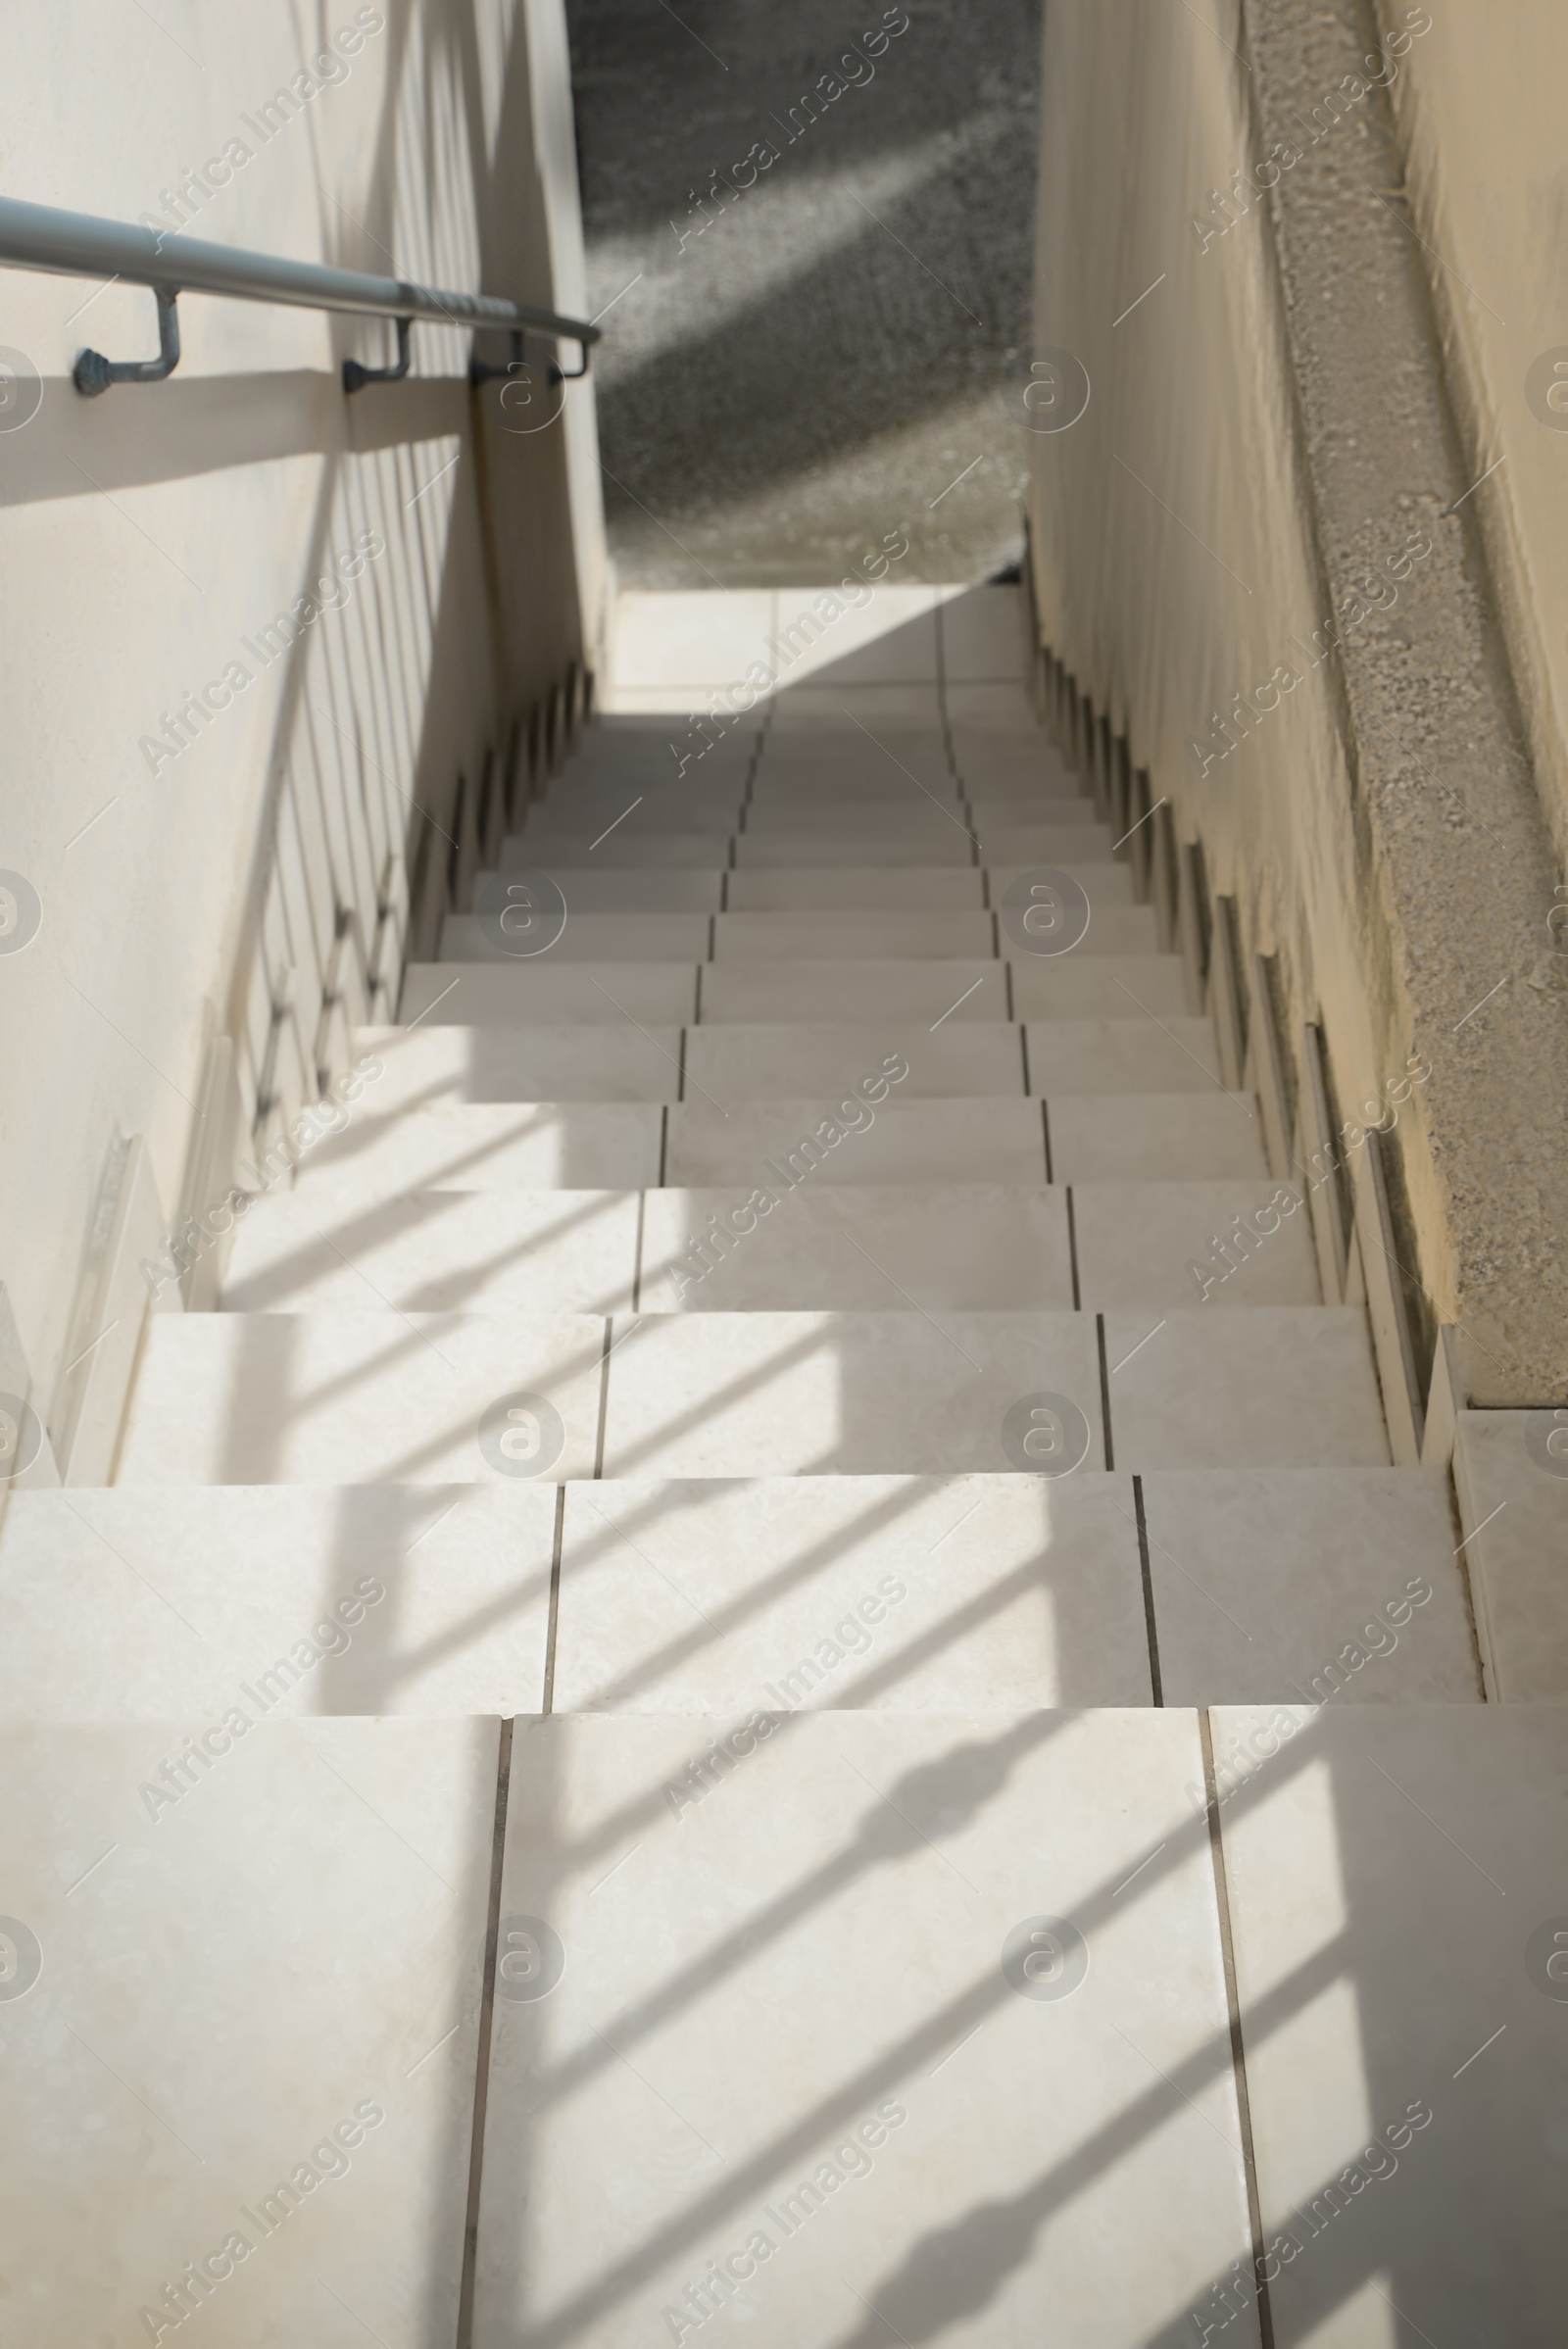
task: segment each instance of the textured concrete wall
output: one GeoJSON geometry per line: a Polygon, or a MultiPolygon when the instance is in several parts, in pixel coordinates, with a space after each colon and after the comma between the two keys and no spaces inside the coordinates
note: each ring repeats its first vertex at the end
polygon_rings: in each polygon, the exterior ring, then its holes
{"type": "MultiPolygon", "coordinates": [[[[603,589],[594,512],[571,476],[592,454],[591,385],[573,391],[575,459],[561,424],[525,433],[495,388],[469,395],[466,331],[416,327],[412,379],[343,397],[341,360],[390,357],[391,331],[378,323],[189,296],[180,305],[184,357],[170,382],[79,399],[70,369],[84,341],[122,359],[157,347],[152,296],[140,290],[9,270],[0,274],[8,377],[0,410],[0,650],[8,736],[0,799],[0,866],[23,874],[41,906],[41,929],[21,952],[0,952],[0,1269],[49,1415],[82,1306],[80,1269],[130,1135],[142,1135],[165,1214],[174,1212],[195,1137],[204,1050],[216,1032],[233,1035],[243,1114],[273,1126],[316,1094],[318,1070],[342,1065],[349,1022],[389,1007],[405,938],[408,850],[430,814],[439,872],[463,776],[466,855],[486,755],[502,751],[514,713],[579,655],[603,589]],[[585,558],[580,599],[572,578],[572,500],[585,558]],[[214,685],[205,716],[188,699],[214,685]]],[[[572,213],[552,221],[551,198],[572,175],[532,134],[536,110],[570,129],[559,0],[334,1],[306,28],[295,12],[244,11],[195,1],[106,17],[82,3],[7,25],[13,88],[7,193],[67,207],[284,255],[538,299],[582,293],[572,213]]]]}
{"type": "Polygon", "coordinates": [[[1036,342],[1072,351],[1091,376],[1089,408],[1068,429],[1038,433],[1032,506],[1043,630],[1173,803],[1182,838],[1201,838],[1211,888],[1236,896],[1245,946],[1277,955],[1289,1042],[1320,1018],[1346,1117],[1419,1052],[1434,1070],[1396,1129],[1411,1264],[1432,1318],[1464,1326],[1471,1395],[1488,1403],[1541,1401],[1568,1379],[1568,1282],[1559,1242],[1568,1214],[1568,1046],[1561,1000],[1540,977],[1555,873],[1542,801],[1523,749],[1506,634],[1498,623],[1471,485],[1497,453],[1468,448],[1446,399],[1424,252],[1406,214],[1391,95],[1436,28],[1425,10],[1392,10],[1381,26],[1359,5],[1151,12],[1132,0],[1056,0],[1047,14],[1036,342]]]}
{"type": "Polygon", "coordinates": [[[1472,501],[1504,621],[1529,745],[1560,863],[1568,865],[1568,171],[1563,153],[1563,93],[1568,84],[1568,13],[1553,0],[1511,0],[1504,10],[1475,6],[1433,10],[1433,31],[1414,48],[1392,94],[1407,164],[1412,224],[1433,249],[1432,282],[1444,349],[1465,444],[1493,473],[1472,501]]]}

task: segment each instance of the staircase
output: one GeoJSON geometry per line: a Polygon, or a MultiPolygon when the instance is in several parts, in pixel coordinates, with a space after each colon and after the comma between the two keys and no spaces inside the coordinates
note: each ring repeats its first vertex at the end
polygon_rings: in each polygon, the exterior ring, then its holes
{"type": "Polygon", "coordinates": [[[911,631],[906,690],[786,693],[676,772],[683,724],[601,719],[403,988],[401,1026],[366,1032],[335,1124],[242,1217],[219,1311],[153,1318],[112,1487],[14,1494],[0,1542],[7,1754],[40,1790],[10,1894],[12,2148],[19,2239],[62,2245],[15,2287],[0,2336],[33,2348],[138,2339],[594,2349],[736,2337],[766,2348],[1412,2340],[1546,2340],[1551,2292],[1526,2214],[1562,2190],[1562,2152],[1496,2150],[1562,2018],[1524,1938],[1550,1907],[1536,1815],[1498,1795],[1557,1767],[1549,1707],[1486,1708],[1446,1480],[1392,1464],[1365,1311],[1322,1300],[1304,1185],[1269,1159],[1259,1102],[1223,1085],[1214,1037],[1118,843],[1030,708],[1016,590],[992,588],[911,631]],[[987,688],[950,694],[952,630],[985,642],[987,688]]]}

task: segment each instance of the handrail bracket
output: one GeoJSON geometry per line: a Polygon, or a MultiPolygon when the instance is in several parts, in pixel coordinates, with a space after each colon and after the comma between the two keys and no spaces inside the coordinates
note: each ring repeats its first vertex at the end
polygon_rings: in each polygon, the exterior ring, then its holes
{"type": "Polygon", "coordinates": [[[159,286],[153,288],[158,310],[160,352],[157,359],[135,362],[111,362],[106,356],[88,347],[78,353],[74,369],[74,386],[83,397],[97,397],[116,384],[160,382],[172,374],[181,357],[177,310],[177,288],[159,286]]]}
{"type": "Polygon", "coordinates": [[[399,317],[395,321],[397,332],[398,358],[395,366],[379,368],[368,368],[356,360],[348,359],[343,362],[342,378],[345,395],[353,394],[368,384],[400,380],[408,374],[411,363],[410,335],[412,322],[409,317],[399,317]]]}

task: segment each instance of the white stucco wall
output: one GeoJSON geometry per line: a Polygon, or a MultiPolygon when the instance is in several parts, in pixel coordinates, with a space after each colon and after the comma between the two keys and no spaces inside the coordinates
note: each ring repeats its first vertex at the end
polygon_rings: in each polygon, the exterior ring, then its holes
{"type": "MultiPolygon", "coordinates": [[[[25,875],[43,905],[38,937],[0,963],[0,1266],[38,1394],[57,1398],[104,1175],[124,1136],[143,1135],[165,1211],[178,1203],[208,1039],[232,1034],[245,1114],[309,1099],[401,954],[402,855],[419,807],[448,829],[462,772],[469,829],[487,751],[500,760],[513,720],[580,656],[603,603],[601,525],[584,477],[593,443],[591,383],[568,391],[571,430],[514,431],[494,386],[470,401],[466,331],[416,326],[412,379],[343,397],[341,359],[390,359],[392,330],[377,323],[190,295],[179,305],[184,357],[171,381],[81,400],[70,372],[83,341],[121,359],[156,349],[153,297],[138,289],[0,269],[0,330],[18,389],[0,428],[0,693],[8,721],[0,793],[0,866],[25,875]],[[168,718],[228,671],[229,704],[178,737],[168,718]],[[314,614],[274,657],[260,632],[292,609],[314,614]]],[[[241,10],[197,0],[113,13],[72,0],[49,14],[11,12],[9,194],[112,219],[161,218],[183,173],[228,152],[230,178],[190,212],[192,234],[269,252],[545,302],[580,292],[574,206],[552,218],[572,149],[559,0],[328,0],[321,10],[241,10]],[[547,169],[532,142],[540,120],[554,126],[547,169]]]]}

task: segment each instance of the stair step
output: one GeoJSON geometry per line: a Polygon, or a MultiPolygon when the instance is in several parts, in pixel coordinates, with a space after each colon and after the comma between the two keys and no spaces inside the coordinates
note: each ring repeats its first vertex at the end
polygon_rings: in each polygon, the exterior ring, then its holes
{"type": "Polygon", "coordinates": [[[931,789],[953,784],[954,777],[945,732],[880,731],[874,739],[856,726],[813,730],[808,735],[771,730],[762,737],[753,779],[758,783],[805,783],[823,787],[908,788],[910,777],[931,789]]]}
{"type": "MultiPolygon", "coordinates": [[[[892,867],[831,865],[811,868],[755,867],[733,871],[727,878],[725,902],[729,911],[825,911],[847,908],[898,910],[902,909],[976,907],[998,904],[1015,875],[1011,870],[993,875],[973,866],[892,867]]],[[[1105,859],[1069,868],[1098,905],[1132,904],[1130,867],[1105,859]]]]}
{"type": "Polygon", "coordinates": [[[412,962],[407,967],[399,1009],[405,1025],[420,1018],[468,1027],[515,1023],[552,1026],[619,1024],[634,1019],[649,1027],[680,1025],[696,1017],[696,964],[633,961],[556,963],[548,954],[529,960],[456,965],[412,962]]]}
{"type": "Polygon", "coordinates": [[[964,826],[951,822],[918,834],[902,831],[878,835],[838,835],[807,828],[763,831],[749,829],[734,839],[734,858],[738,869],[763,865],[803,868],[814,865],[893,867],[989,863],[1016,867],[1066,866],[1104,858],[1111,839],[1107,827],[1082,820],[1066,820],[992,830],[980,836],[978,847],[964,826]]]}
{"type": "Polygon", "coordinates": [[[1358,1308],[1315,1306],[1264,1306],[1219,1312],[1206,1307],[1115,1309],[1103,1312],[1105,1378],[1112,1427],[1113,1464],[1145,1472],[1157,1468],[1387,1466],[1390,1458],[1366,1317],[1358,1308]]]}
{"type": "Polygon", "coordinates": [[[663,1149],[662,1106],[644,1102],[472,1101],[450,1097],[426,1108],[417,1107],[356,1125],[348,1136],[327,1141],[295,1171],[293,1196],[346,1204],[394,1199],[421,1192],[530,1190],[638,1191],[658,1185],[663,1149]]]}
{"type": "Polygon", "coordinates": [[[1510,1704],[1568,1699],[1568,1452],[1563,1411],[1465,1410],[1457,1414],[1454,1474],[1466,1540],[1463,1553],[1474,1592],[1477,1629],[1491,1699],[1510,1704]]]}
{"type": "MultiPolygon", "coordinates": [[[[821,2340],[1154,2341],[1250,2248],[1222,1947],[1206,1827],[1186,1793],[1204,1767],[1196,1716],[1146,1708],[1086,1714],[808,1714],[759,1737],[734,1716],[558,1716],[529,1727],[514,1746],[501,1898],[503,1917],[540,1913],[565,1969],[542,2002],[496,2001],[478,2221],[476,2340],[652,2341],[699,2320],[687,2289],[719,2258],[737,2277],[733,2310],[768,2347],[821,2340]],[[1042,2001],[1020,1965],[1041,1911],[1071,1921],[1065,1996],[1042,2001]],[[607,2147],[635,2159],[606,2184],[607,2147]]],[[[1049,1991],[1059,1943],[1035,1942],[1031,1964],[1049,1991]]]]}
{"type": "Polygon", "coordinates": [[[860,1099],[853,1104],[828,1098],[736,1101],[721,1110],[695,1093],[669,1110],[664,1180],[675,1186],[756,1185],[764,1159],[787,1153],[842,1106],[846,1114],[836,1122],[855,1128],[842,1147],[829,1148],[812,1173],[812,1184],[843,1186],[912,1183],[1035,1185],[1046,1178],[1042,1104],[1022,1099],[905,1099],[893,1094],[876,1106],[860,1099]]]}
{"type": "Polygon", "coordinates": [[[983,959],[871,961],[732,960],[708,966],[702,973],[700,1028],[695,1033],[723,1023],[759,1026],[849,1022],[866,1027],[880,1022],[930,1029],[941,1021],[958,1024],[1006,1022],[1010,1016],[1006,966],[988,954],[983,959]]]}
{"type": "Polygon", "coordinates": [[[885,1020],[869,1026],[839,1022],[692,1028],[687,1032],[684,1097],[726,1111],[742,1101],[841,1095],[885,1076],[898,1086],[900,1098],[1023,1095],[1022,1031],[1001,1022],[969,1023],[952,1019],[934,1031],[929,1024],[907,1027],[885,1020]],[[899,1078],[892,1073],[901,1062],[908,1073],[899,1078]]]}
{"type": "Polygon", "coordinates": [[[877,1476],[672,1481],[645,1478],[567,1487],[562,1544],[555,1687],[556,1710],[682,1713],[842,1710],[1019,1712],[1058,1704],[1148,1706],[1152,1690],[1132,1478],[1084,1469],[1056,1482],[1025,1475],[877,1476]]]}
{"type": "Polygon", "coordinates": [[[675,832],[663,830],[633,832],[623,823],[601,837],[597,826],[574,832],[514,833],[503,838],[500,859],[501,869],[568,869],[675,871],[722,868],[729,860],[729,844],[724,835],[697,830],[675,832]]]}
{"type": "Polygon", "coordinates": [[[993,916],[977,905],[970,908],[862,908],[760,911],[728,909],[715,918],[713,955],[716,963],[874,960],[879,962],[995,957],[993,916]]]}
{"type": "Polygon", "coordinates": [[[1064,1395],[1074,1407],[1091,1465],[1103,1465],[1102,1393],[1109,1396],[1115,1467],[1388,1466],[1389,1457],[1364,1316],[1344,1307],[1104,1314],[1104,1382],[1092,1313],[945,1311],[940,1315],[852,1312],[648,1313],[618,1345],[611,1369],[604,1459],[605,1474],[734,1475],[1001,1472],[1026,1463],[1008,1452],[1009,1413],[1034,1395],[1064,1395]]]}
{"type": "Polygon", "coordinates": [[[307,1314],[172,1313],[151,1317],[124,1433],[117,1483],[124,1486],[486,1482],[499,1473],[480,1452],[479,1428],[486,1412],[522,1393],[548,1397],[563,1426],[563,1448],[545,1473],[551,1482],[594,1474],[607,1323],[595,1316],[396,1313],[337,1309],[307,1314]]]}
{"type": "Polygon", "coordinates": [[[162,1723],[25,1725],[0,1730],[0,1765],[10,1795],[6,1844],[7,1909],[41,1945],[43,1982],[7,2013],[7,2213],[15,2243],[32,2246],[25,2285],[28,2339],[82,2342],[114,2313],[122,2338],[203,2315],[214,2340],[348,2339],[347,2321],[316,2279],[323,2265],[353,2303],[357,2324],[389,2343],[410,2337],[411,2310],[456,2310],[461,2288],[473,2086],[478,2048],[500,1728],[498,1720],[253,1720],[242,1733],[218,1688],[191,1714],[162,1723]],[[64,2256],[63,2214],[74,2207],[96,2214],[64,2256]],[[188,2279],[195,2259],[204,2261],[216,2309],[188,2279]],[[158,1805],[166,1768],[180,1793],[158,1805]]]}
{"type": "MultiPolygon", "coordinates": [[[[518,953],[518,939],[501,930],[502,905],[492,912],[447,913],[443,919],[438,955],[440,962],[511,962],[526,970],[612,962],[616,964],[696,963],[708,959],[712,914],[699,911],[578,911],[567,900],[567,919],[538,955],[518,953]]],[[[559,915],[543,917],[541,938],[555,930],[559,915]]]]}
{"type": "Polygon", "coordinates": [[[499,1189],[434,1191],[349,1204],[317,1190],[260,1200],[239,1227],[220,1297],[225,1313],[268,1313],[345,1309],[402,1312],[577,1313],[601,1315],[631,1310],[636,1283],[641,1198],[636,1192],[499,1189]]]}
{"type": "Polygon", "coordinates": [[[1444,1481],[1420,1470],[1340,1466],[1241,1471],[1215,1468],[1145,1473],[1143,1488],[1163,1700],[1175,1705],[1274,1701],[1294,1705],[1476,1703],[1482,1699],[1464,1586],[1454,1554],[1451,1513],[1444,1481]]]}
{"type": "Polygon", "coordinates": [[[555,1487],[497,1477],[487,1484],[99,1489],[13,1495],[0,1532],[0,1581],[7,1618],[0,1672],[7,1722],[213,1721],[236,1703],[254,1716],[507,1714],[542,1707],[556,1510],[555,1487]]]}
{"type": "Polygon", "coordinates": [[[1143,940],[1147,951],[1122,951],[1114,943],[1127,916],[1151,917],[1150,907],[1136,906],[1097,915],[1088,937],[1070,953],[1047,959],[1014,954],[1010,962],[1013,1018],[1030,1022],[1097,1018],[1129,1021],[1142,1015],[1155,1017],[1168,1032],[1187,1034],[1189,1023],[1184,967],[1179,957],[1156,954],[1152,919],[1141,919],[1132,937],[1143,940]]]}
{"type": "MultiPolygon", "coordinates": [[[[990,957],[998,949],[992,913],[982,909],[862,909],[760,912],[729,909],[716,915],[713,954],[719,964],[738,958],[799,961],[850,959],[886,960],[990,957]]],[[[1076,956],[1115,954],[1156,954],[1157,948],[1152,907],[1119,905],[1094,908],[1087,932],[1071,953],[1076,956]]],[[[1029,951],[1003,931],[1000,952],[1025,967],[1032,966],[1029,951]]],[[[1040,959],[1065,962],[1065,955],[1040,959]]]]}
{"type": "Polygon", "coordinates": [[[1418,1472],[1384,1469],[1231,1470],[1145,1478],[1152,1617],[1144,1609],[1137,1510],[1130,1475],[1083,1470],[1056,1480],[1018,1475],[605,1482],[566,1488],[554,1698],[558,1711],[945,1710],[1149,1704],[1157,1668],[1164,1702],[1477,1702],[1480,1692],[1442,1485],[1418,1472]]]}
{"type": "Polygon", "coordinates": [[[1266,1177],[1241,1181],[1073,1183],[1074,1233],[1082,1300],[1086,1307],[1246,1307],[1321,1304],[1322,1299],[1308,1212],[1296,1193],[1266,1177]],[[1238,1217],[1246,1227],[1242,1238],[1233,1238],[1238,1217]],[[1223,1255],[1214,1242],[1230,1242],[1223,1255]]]}
{"type": "Polygon", "coordinates": [[[536,859],[559,840],[579,838],[590,841],[608,832],[608,838],[654,842],[672,836],[723,840],[739,827],[744,806],[739,796],[726,791],[719,795],[693,795],[666,808],[650,797],[628,799],[622,791],[610,794],[566,792],[531,806],[515,838],[523,842],[529,860],[536,859]]]}
{"type": "Polygon", "coordinates": [[[777,1156],[757,1168],[753,1191],[676,1188],[651,1192],[645,1202],[640,1295],[645,1311],[724,1311],[1071,1308],[1074,1300],[1065,1196],[1035,1186],[902,1184],[817,1187],[808,1162],[798,1159],[799,1173],[777,1156]],[[710,1239],[710,1217],[733,1236],[736,1217],[749,1228],[728,1249],[710,1239]],[[758,1214],[759,1195],[777,1203],[758,1214]]]}
{"type": "Polygon", "coordinates": [[[1053,1178],[1058,1182],[1093,1183],[1122,1179],[1141,1182],[1219,1180],[1232,1177],[1262,1183],[1268,1174],[1260,1116],[1254,1096],[1226,1094],[1215,1087],[1205,1092],[1052,1093],[1048,1101],[1053,1178]]]}
{"type": "MultiPolygon", "coordinates": [[[[723,901],[727,850],[719,846],[708,869],[597,868],[593,863],[564,867],[548,861],[543,868],[560,888],[574,919],[588,913],[687,914],[718,912],[723,901]]],[[[516,865],[479,873],[473,882],[476,905],[482,892],[503,900],[505,883],[518,869],[528,869],[526,856],[516,865]]]]}
{"type": "Polygon", "coordinates": [[[1562,1900],[1563,1787],[1568,1782],[1568,1714],[1560,1705],[1332,1705],[1316,1711],[1217,1710],[1212,1720],[1239,2012],[1257,2021],[1246,2035],[1246,2067],[1262,2240],[1277,2243],[1278,2280],[1270,2287],[1277,2340],[1305,2340],[1328,2308],[1343,2338],[1479,2339],[1504,2305],[1514,2340],[1546,2343],[1560,2330],[1562,2178],[1559,2156],[1563,2107],[1562,1900]],[[1368,2287],[1371,2262],[1398,2296],[1398,2332],[1368,2287]],[[1376,2194],[1375,2231],[1348,2213],[1376,2194]]]}
{"type": "Polygon", "coordinates": [[[634,1004],[640,1023],[514,1026],[429,1022],[417,1027],[357,1030],[356,1048],[380,1061],[382,1073],[367,1090],[362,1112],[380,1122],[399,1111],[447,1101],[634,1104],[674,1099],[679,1080],[681,1027],[644,1019],[642,1004],[634,1004]]]}

